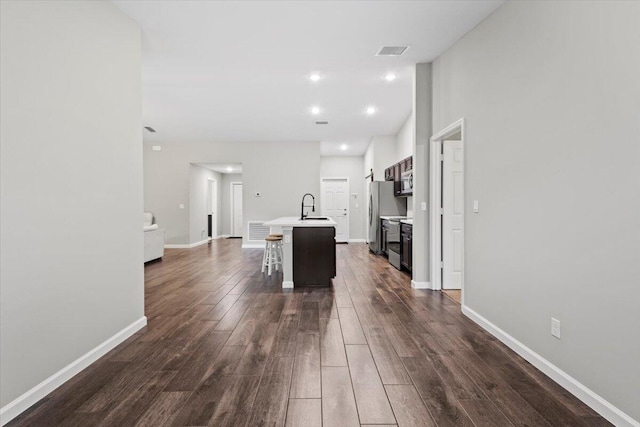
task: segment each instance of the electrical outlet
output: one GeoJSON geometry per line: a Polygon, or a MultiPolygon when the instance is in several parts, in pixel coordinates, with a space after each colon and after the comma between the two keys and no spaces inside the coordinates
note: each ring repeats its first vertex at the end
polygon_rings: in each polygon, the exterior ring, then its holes
{"type": "Polygon", "coordinates": [[[185,205],[183,204],[179,204],[179,209],[185,209],[185,205]]]}
{"type": "Polygon", "coordinates": [[[420,206],[422,211],[426,211],[427,209],[427,203],[425,202],[421,202],[420,206]]]}
{"type": "Polygon", "coordinates": [[[551,318],[551,335],[559,339],[561,338],[560,325],[560,320],[553,318],[551,318]]]}
{"type": "Polygon", "coordinates": [[[284,242],[287,243],[291,243],[291,235],[288,234],[284,236],[284,242]]]}

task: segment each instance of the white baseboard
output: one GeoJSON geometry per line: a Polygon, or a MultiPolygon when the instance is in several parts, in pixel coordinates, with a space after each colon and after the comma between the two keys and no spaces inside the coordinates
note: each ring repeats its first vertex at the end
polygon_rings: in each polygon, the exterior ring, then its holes
{"type": "Polygon", "coordinates": [[[210,239],[207,238],[207,239],[196,242],[189,245],[189,248],[191,248],[195,247],[209,243],[210,239]]]}
{"type": "Polygon", "coordinates": [[[422,282],[411,280],[411,287],[415,289],[432,289],[431,283],[429,282],[422,282]]]}
{"type": "Polygon", "coordinates": [[[96,347],[57,372],[0,409],[0,425],[4,425],[23,412],[87,367],[128,338],[147,324],[147,318],[143,316],[96,347]]]}
{"type": "Polygon", "coordinates": [[[351,243],[366,243],[366,240],[364,239],[349,239],[348,242],[351,243]]]}
{"type": "Polygon", "coordinates": [[[167,249],[188,249],[196,247],[210,242],[210,238],[206,238],[208,239],[204,240],[190,244],[166,244],[163,246],[167,249]]]}
{"type": "Polygon", "coordinates": [[[616,426],[640,427],[640,423],[591,390],[574,378],[547,360],[467,306],[463,304],[462,311],[466,316],[479,325],[526,360],[603,417],[616,426]]]}
{"type": "Polygon", "coordinates": [[[282,286],[282,288],[294,288],[294,282],[292,281],[283,281],[282,286]]]}

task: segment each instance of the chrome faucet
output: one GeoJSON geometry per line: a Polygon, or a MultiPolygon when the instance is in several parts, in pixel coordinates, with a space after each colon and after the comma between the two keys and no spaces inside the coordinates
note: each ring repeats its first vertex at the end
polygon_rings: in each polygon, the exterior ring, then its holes
{"type": "Polygon", "coordinates": [[[300,220],[304,220],[308,215],[309,214],[305,215],[304,212],[304,208],[306,207],[310,207],[312,208],[312,212],[315,212],[315,197],[310,193],[305,193],[302,198],[301,209],[301,215],[300,220]],[[311,196],[312,198],[312,205],[310,206],[305,206],[304,204],[306,196],[311,196]]]}

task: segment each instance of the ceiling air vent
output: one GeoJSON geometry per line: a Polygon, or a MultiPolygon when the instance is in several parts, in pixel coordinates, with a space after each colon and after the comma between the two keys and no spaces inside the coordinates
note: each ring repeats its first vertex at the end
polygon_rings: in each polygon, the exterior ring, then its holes
{"type": "Polygon", "coordinates": [[[320,125],[327,125],[328,123],[328,121],[316,121],[315,124],[320,125]]]}
{"type": "Polygon", "coordinates": [[[147,126],[145,126],[145,129],[150,132],[152,133],[156,133],[156,130],[151,127],[147,126]]]}
{"type": "Polygon", "coordinates": [[[399,56],[403,54],[408,48],[408,46],[382,46],[376,54],[376,56],[399,56]]]}

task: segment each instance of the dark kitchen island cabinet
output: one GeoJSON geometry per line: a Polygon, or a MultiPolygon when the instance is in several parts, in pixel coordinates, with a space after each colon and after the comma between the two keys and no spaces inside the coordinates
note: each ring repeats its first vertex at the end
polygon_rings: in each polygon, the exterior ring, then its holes
{"type": "Polygon", "coordinates": [[[329,227],[293,227],[292,233],[293,237],[293,280],[296,286],[331,286],[331,279],[336,276],[336,254],[335,227],[331,226],[329,227]]]}

